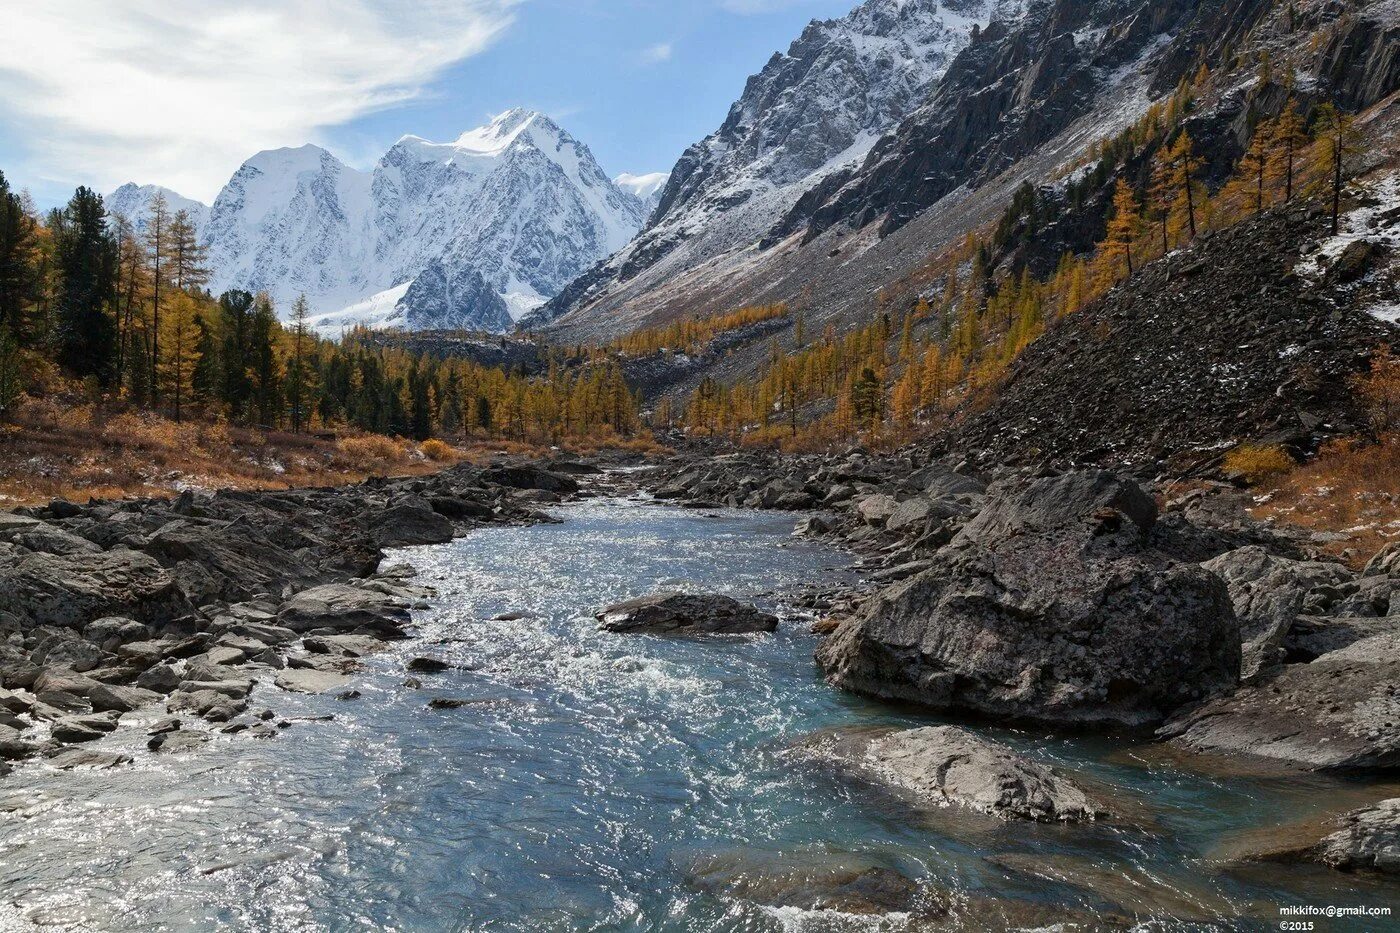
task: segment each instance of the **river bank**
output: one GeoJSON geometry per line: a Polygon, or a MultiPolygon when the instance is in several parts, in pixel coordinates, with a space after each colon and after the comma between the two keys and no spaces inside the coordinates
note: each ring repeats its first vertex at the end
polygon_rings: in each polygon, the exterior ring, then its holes
{"type": "MultiPolygon", "coordinates": [[[[835,459],[685,458],[617,475],[585,462],[513,463],[339,489],[50,508],[5,520],[6,612],[45,620],[12,627],[3,671],[17,770],[0,784],[11,843],[7,885],[29,884],[16,919],[91,922],[92,896],[49,897],[58,859],[80,866],[92,819],[112,833],[157,817],[160,837],[87,852],[90,863],[144,850],[142,876],[161,875],[143,909],[162,917],[154,896],[216,899],[209,924],[279,929],[277,915],[248,910],[247,886],[310,898],[306,909],[272,898],[314,929],[354,915],[348,884],[377,890],[375,828],[388,817],[394,847],[425,840],[431,852],[492,870],[437,873],[449,894],[414,885],[408,906],[386,891],[365,917],[472,918],[467,928],[807,929],[859,912],[859,928],[983,929],[968,918],[994,915],[1006,930],[1067,918],[1095,930],[1147,917],[1265,919],[1273,903],[1312,902],[1357,889],[1382,904],[1396,822],[1380,801],[1394,797],[1386,644],[1392,569],[1362,575],[1304,559],[1293,542],[1200,498],[1161,507],[1135,483],[1102,474],[976,477],[943,466],[854,455],[835,459]],[[594,614],[615,602],[670,590],[729,593],[781,618],[775,634],[676,639],[601,631],[594,614]],[[937,786],[861,766],[874,749],[893,763],[923,727],[948,722],[969,731],[935,735],[980,764],[937,786]],[[1163,674],[1161,657],[1129,650],[1162,632],[1129,627],[1146,615],[1195,652],[1163,674]],[[505,854],[530,840],[577,849],[580,861],[515,863],[505,854]],[[989,773],[1047,786],[1050,811],[1029,797],[984,794],[989,773]],[[531,816],[518,768],[568,792],[531,816]],[[304,827],[307,840],[269,839],[247,822],[272,816],[304,827]],[[1319,738],[1263,745],[1242,724],[1300,734],[1299,722],[1319,738]],[[999,663],[1041,673],[1016,691],[997,690],[999,663]],[[334,840],[337,824],[368,834],[353,857],[334,840]],[[1114,636],[1065,645],[1064,621],[1114,636]],[[1337,685],[1382,693],[1373,703],[1335,700],[1337,685]],[[1082,597],[1105,578],[1128,602],[1082,597]],[[123,623],[68,625],[76,615],[117,613],[123,623]],[[1042,812],[1078,813],[1077,825],[1044,826],[1042,812]],[[64,855],[43,850],[54,831],[70,841],[64,855]],[[971,652],[949,636],[982,627],[971,652]],[[681,819],[699,801],[715,809],[705,820],[681,819]],[[521,912],[486,907],[505,890],[521,912]],[[1330,645],[1351,640],[1306,659],[1297,645],[1330,645]],[[1019,603],[988,587],[1016,581],[1019,603]],[[435,789],[428,800],[408,788],[424,779],[435,789]],[[1113,676],[1145,686],[1125,696],[1113,676]]],[[[403,854],[401,879],[426,866],[403,854]]]]}

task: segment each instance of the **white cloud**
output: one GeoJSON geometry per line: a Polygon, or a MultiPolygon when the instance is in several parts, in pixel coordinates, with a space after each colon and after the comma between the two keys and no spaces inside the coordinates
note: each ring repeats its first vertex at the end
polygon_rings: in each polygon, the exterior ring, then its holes
{"type": "Polygon", "coordinates": [[[86,179],[103,191],[129,180],[160,183],[207,202],[238,165],[258,149],[305,143],[321,130],[411,99],[445,68],[486,48],[510,22],[515,0],[177,0],[42,0],[6,4],[6,32],[11,38],[0,61],[0,119],[19,133],[29,164],[18,167],[32,178],[51,180],[86,179]]]}
{"type": "Polygon", "coordinates": [[[642,53],[642,59],[644,63],[653,64],[669,61],[673,56],[674,49],[672,43],[668,42],[663,42],[646,48],[642,53]]]}

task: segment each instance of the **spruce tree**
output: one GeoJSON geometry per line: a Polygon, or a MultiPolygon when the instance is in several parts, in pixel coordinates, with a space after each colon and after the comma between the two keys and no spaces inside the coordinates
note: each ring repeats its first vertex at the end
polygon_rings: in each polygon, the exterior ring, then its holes
{"type": "Polygon", "coordinates": [[[55,233],[55,255],[58,280],[57,321],[57,354],[59,363],[80,378],[94,377],[102,387],[110,386],[115,369],[116,347],[115,309],[118,259],[117,244],[109,233],[102,198],[86,187],[79,187],[61,214],[61,222],[55,233]]]}
{"type": "Polygon", "coordinates": [[[26,330],[26,311],[33,298],[37,286],[36,267],[35,220],[25,209],[22,199],[17,193],[12,192],[4,174],[0,171],[0,324],[7,326],[12,340],[18,342],[24,338],[26,330]]]}
{"type": "Polygon", "coordinates": [[[222,334],[222,399],[234,420],[244,420],[251,416],[250,403],[253,392],[251,375],[254,295],[244,290],[232,290],[222,294],[219,299],[222,334]]]}

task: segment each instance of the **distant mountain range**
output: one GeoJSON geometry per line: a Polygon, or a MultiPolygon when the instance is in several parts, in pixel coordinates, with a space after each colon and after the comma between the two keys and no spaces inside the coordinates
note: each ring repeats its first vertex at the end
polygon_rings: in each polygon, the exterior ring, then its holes
{"type": "MultiPolygon", "coordinates": [[[[330,333],[357,324],[415,329],[462,328],[504,331],[591,266],[623,246],[641,227],[666,176],[621,176],[616,184],[603,173],[588,148],[543,114],[517,108],[447,144],[405,135],[382,157],[372,171],[357,171],[316,145],[259,152],[240,167],[209,208],[162,188],[173,210],[186,209],[197,222],[213,273],[211,288],[270,292],[284,311],[298,294],[307,294],[321,331],[330,333]]],[[[108,196],[109,208],[139,220],[157,187],[126,184],[108,196]]]]}

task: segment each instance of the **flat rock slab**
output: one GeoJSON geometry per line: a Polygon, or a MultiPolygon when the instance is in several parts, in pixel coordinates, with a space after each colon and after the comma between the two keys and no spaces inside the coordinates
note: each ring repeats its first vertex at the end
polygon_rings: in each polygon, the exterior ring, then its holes
{"type": "Polygon", "coordinates": [[[88,770],[104,770],[131,763],[133,759],[130,755],[86,749],[71,749],[62,752],[48,759],[48,764],[61,770],[83,769],[88,770]]]}
{"type": "Polygon", "coordinates": [[[342,690],[347,687],[351,680],[348,676],[319,670],[302,669],[300,670],[286,670],[279,673],[275,681],[276,686],[287,691],[311,694],[319,694],[342,690]]]}
{"type": "Polygon", "coordinates": [[[1241,688],[1233,694],[1200,704],[1169,722],[1158,734],[1192,750],[1225,754],[1244,754],[1277,760],[1301,768],[1321,770],[1364,770],[1400,767],[1400,661],[1370,663],[1347,659],[1329,660],[1326,656],[1311,663],[1286,666],[1265,674],[1256,685],[1241,688]]]}
{"type": "Polygon", "coordinates": [[[671,593],[645,597],[610,606],[596,614],[603,630],[611,632],[645,632],[661,634],[739,634],[775,631],[778,625],[777,617],[763,612],[752,606],[722,595],[699,595],[671,593]]]}
{"type": "Polygon", "coordinates": [[[959,727],[941,726],[907,730],[838,732],[805,744],[804,753],[867,781],[910,795],[920,805],[963,807],[1003,819],[1061,823],[1089,821],[1109,815],[1107,810],[1067,777],[1008,748],[959,727]]]}

